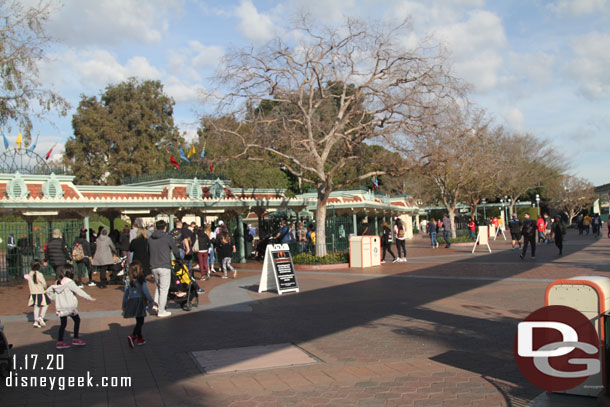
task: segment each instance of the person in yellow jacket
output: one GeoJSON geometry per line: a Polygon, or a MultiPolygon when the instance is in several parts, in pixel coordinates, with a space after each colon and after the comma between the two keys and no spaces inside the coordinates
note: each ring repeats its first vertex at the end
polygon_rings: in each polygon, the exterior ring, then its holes
{"type": "Polygon", "coordinates": [[[590,229],[591,223],[592,225],[592,220],[590,216],[588,215],[587,214],[584,218],[583,223],[584,228],[587,236],[588,234],[589,236],[590,229]]]}

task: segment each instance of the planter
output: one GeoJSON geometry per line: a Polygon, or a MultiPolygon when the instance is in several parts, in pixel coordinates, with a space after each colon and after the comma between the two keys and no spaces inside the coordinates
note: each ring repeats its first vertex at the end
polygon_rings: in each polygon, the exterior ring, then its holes
{"type": "Polygon", "coordinates": [[[294,265],[296,271],[323,271],[330,270],[345,269],[349,269],[349,263],[340,263],[336,264],[316,265],[294,265]]]}

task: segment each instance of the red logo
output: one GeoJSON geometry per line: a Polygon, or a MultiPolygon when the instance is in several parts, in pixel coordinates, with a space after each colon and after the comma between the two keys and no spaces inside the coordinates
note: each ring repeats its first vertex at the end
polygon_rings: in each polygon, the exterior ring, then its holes
{"type": "Polygon", "coordinates": [[[517,365],[523,375],[533,384],[542,389],[549,391],[564,391],[576,387],[584,382],[589,376],[599,373],[600,369],[599,353],[600,347],[598,335],[593,325],[583,314],[572,308],[564,306],[548,306],[539,309],[530,314],[518,327],[514,342],[514,354],[517,365]]]}

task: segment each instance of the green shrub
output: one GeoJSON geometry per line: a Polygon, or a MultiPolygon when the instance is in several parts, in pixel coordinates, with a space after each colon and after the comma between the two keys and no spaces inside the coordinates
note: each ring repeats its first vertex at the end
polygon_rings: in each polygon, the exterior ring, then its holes
{"type": "Polygon", "coordinates": [[[302,253],[298,254],[293,257],[293,263],[296,264],[307,265],[326,264],[330,264],[349,263],[349,257],[348,252],[336,252],[334,253],[330,253],[323,257],[318,257],[314,255],[307,253],[302,253]]]}

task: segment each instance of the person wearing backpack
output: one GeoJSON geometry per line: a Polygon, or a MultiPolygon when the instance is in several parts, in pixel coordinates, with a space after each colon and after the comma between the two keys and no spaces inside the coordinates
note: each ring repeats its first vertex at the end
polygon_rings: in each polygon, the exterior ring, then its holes
{"type": "Polygon", "coordinates": [[[383,253],[381,262],[385,264],[386,251],[390,253],[393,258],[393,262],[397,262],[397,256],[391,251],[392,243],[392,231],[390,226],[387,222],[383,221],[382,225],[382,231],[381,244],[383,249],[383,253]]]}
{"type": "Polygon", "coordinates": [[[394,233],[396,240],[397,254],[398,262],[407,262],[406,254],[405,231],[404,227],[399,217],[395,217],[394,233]],[[400,255],[403,254],[403,256],[400,255]]]}
{"type": "Polygon", "coordinates": [[[208,280],[210,277],[210,268],[208,267],[208,263],[209,251],[211,247],[212,243],[211,236],[211,228],[208,222],[204,227],[200,228],[197,233],[197,240],[199,244],[199,250],[197,254],[201,275],[202,275],[201,280],[208,280]]]}
{"type": "Polygon", "coordinates": [[[81,229],[80,232],[79,237],[75,242],[75,244],[72,250],[72,257],[74,261],[78,277],[78,287],[83,288],[82,277],[86,270],[88,276],[89,286],[94,286],[95,284],[92,280],[92,275],[91,258],[92,256],[90,243],[87,241],[86,237],[88,232],[87,229],[81,229]]]}
{"type": "Polygon", "coordinates": [[[521,233],[523,237],[523,250],[519,257],[523,260],[527,252],[528,243],[531,246],[531,253],[532,259],[535,259],[536,241],[537,225],[535,221],[531,219],[529,213],[524,214],[525,219],[522,226],[521,233]]]}

